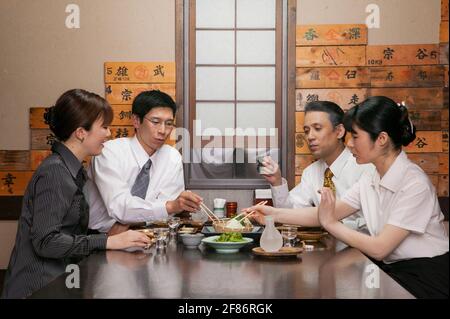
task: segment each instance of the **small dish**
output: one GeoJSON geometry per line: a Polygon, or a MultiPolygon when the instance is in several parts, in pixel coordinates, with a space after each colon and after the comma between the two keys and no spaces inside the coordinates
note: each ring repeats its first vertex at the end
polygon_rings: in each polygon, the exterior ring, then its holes
{"type": "Polygon", "coordinates": [[[199,246],[202,241],[202,240],[204,237],[204,235],[200,233],[193,234],[187,233],[181,233],[180,236],[184,245],[185,245],[187,249],[195,249],[199,246]]]}
{"type": "Polygon", "coordinates": [[[281,257],[296,257],[303,252],[303,248],[297,247],[282,247],[279,251],[275,252],[268,252],[264,251],[261,247],[256,247],[252,249],[253,253],[258,256],[274,258],[281,257]]]}
{"type": "Polygon", "coordinates": [[[237,253],[240,249],[248,244],[253,242],[253,238],[242,237],[243,241],[237,242],[219,242],[215,241],[221,236],[213,236],[202,239],[202,242],[209,246],[214,248],[215,249],[217,253],[228,254],[237,253]]]}

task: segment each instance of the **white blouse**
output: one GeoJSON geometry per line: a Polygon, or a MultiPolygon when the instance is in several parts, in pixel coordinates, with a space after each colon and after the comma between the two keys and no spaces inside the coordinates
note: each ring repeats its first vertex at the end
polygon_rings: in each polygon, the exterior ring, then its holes
{"type": "Polygon", "coordinates": [[[409,160],[404,152],[401,152],[382,179],[376,170],[372,173],[367,173],[343,196],[342,201],[361,211],[366,221],[369,232],[373,236],[378,235],[387,223],[410,231],[410,233],[390,255],[383,260],[388,263],[406,259],[425,257],[432,257],[444,254],[449,251],[449,238],[443,223],[444,217],[441,211],[435,189],[428,177],[420,167],[409,160]]]}

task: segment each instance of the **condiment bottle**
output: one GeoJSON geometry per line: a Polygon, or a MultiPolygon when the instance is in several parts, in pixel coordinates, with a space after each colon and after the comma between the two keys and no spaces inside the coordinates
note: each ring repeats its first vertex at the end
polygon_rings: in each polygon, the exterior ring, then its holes
{"type": "Polygon", "coordinates": [[[226,205],[226,217],[228,218],[232,218],[236,216],[237,210],[237,202],[227,202],[226,205]]]}

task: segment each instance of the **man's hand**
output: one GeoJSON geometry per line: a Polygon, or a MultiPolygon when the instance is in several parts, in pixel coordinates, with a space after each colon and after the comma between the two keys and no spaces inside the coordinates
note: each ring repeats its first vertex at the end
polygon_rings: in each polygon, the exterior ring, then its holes
{"type": "Polygon", "coordinates": [[[190,191],[183,191],[176,200],[166,202],[166,208],[168,213],[171,214],[178,213],[183,211],[194,212],[200,210],[200,203],[204,200],[200,196],[190,191]]]}
{"type": "Polygon", "coordinates": [[[280,186],[282,183],[282,179],[281,172],[279,166],[270,156],[265,156],[262,162],[263,166],[260,168],[260,172],[263,177],[273,186],[280,186]]]}
{"type": "Polygon", "coordinates": [[[124,232],[128,230],[129,229],[129,225],[125,225],[118,222],[116,222],[111,228],[108,232],[108,236],[111,236],[119,234],[124,232]]]}

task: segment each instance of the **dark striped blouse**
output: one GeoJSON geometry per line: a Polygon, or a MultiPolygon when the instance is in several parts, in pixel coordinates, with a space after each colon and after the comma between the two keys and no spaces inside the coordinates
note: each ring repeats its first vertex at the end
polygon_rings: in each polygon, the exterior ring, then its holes
{"type": "Polygon", "coordinates": [[[106,249],[107,236],[105,234],[87,235],[89,216],[89,208],[83,192],[83,187],[86,180],[86,174],[81,164],[71,151],[64,144],[56,142],[52,148],[53,154],[43,161],[34,174],[26,190],[23,200],[21,216],[19,220],[17,236],[6,275],[2,298],[21,298],[26,297],[47,284],[59,275],[64,274],[67,264],[80,262],[81,258],[98,249],[106,249]]]}

